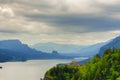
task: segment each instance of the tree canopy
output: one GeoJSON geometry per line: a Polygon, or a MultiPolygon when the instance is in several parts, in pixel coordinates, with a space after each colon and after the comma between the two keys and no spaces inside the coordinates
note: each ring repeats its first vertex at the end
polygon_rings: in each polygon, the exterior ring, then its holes
{"type": "Polygon", "coordinates": [[[49,79],[50,80],[120,80],[120,49],[110,49],[106,50],[103,56],[104,57],[99,57],[99,55],[94,56],[94,58],[92,60],[85,64],[81,66],[81,65],[76,66],[66,65],[58,66],[54,67],[48,71],[46,72],[45,76],[45,80],[49,79]]]}

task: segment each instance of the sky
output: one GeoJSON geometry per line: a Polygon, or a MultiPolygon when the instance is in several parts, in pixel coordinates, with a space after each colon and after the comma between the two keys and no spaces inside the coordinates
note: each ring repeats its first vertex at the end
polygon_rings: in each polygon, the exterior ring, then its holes
{"type": "Polygon", "coordinates": [[[120,33],[120,0],[70,0],[0,0],[0,40],[13,39],[18,39],[25,43],[26,43],[30,45],[37,43],[43,43],[52,42],[62,44],[69,44],[84,45],[88,45],[103,42],[113,38],[119,35],[120,33]]]}

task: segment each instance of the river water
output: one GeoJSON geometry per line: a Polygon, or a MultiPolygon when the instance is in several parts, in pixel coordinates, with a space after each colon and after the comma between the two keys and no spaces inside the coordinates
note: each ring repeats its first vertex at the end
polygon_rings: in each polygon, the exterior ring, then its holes
{"type": "Polygon", "coordinates": [[[73,60],[61,59],[62,60],[57,59],[59,60],[32,60],[25,62],[14,62],[0,63],[0,67],[1,66],[4,68],[0,69],[0,80],[40,80],[40,78],[43,78],[46,71],[53,67],[54,66],[56,66],[56,64],[63,63],[69,63],[73,60]]]}

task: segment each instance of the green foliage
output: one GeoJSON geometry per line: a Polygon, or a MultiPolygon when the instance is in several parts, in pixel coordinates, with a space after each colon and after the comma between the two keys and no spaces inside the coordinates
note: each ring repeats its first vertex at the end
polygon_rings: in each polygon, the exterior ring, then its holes
{"type": "Polygon", "coordinates": [[[54,67],[49,71],[46,73],[48,75],[46,76],[53,80],[69,80],[73,77],[73,73],[74,75],[78,70],[78,68],[76,67],[70,66],[64,65],[66,66],[60,66],[54,67]]]}
{"type": "Polygon", "coordinates": [[[97,55],[89,62],[81,66],[82,65],[76,66],[67,65],[61,66],[57,66],[53,68],[46,73],[46,76],[49,77],[50,80],[120,80],[120,49],[114,50],[116,49],[110,49],[106,50],[102,58],[99,57],[99,55],[97,55]]]}

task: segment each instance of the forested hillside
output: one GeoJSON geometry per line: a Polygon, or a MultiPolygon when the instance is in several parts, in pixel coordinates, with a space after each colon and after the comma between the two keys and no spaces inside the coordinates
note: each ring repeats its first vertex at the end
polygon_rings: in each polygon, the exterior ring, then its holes
{"type": "Polygon", "coordinates": [[[57,66],[53,68],[46,72],[45,76],[45,80],[120,80],[120,49],[108,49],[108,51],[107,49],[102,57],[99,57],[99,55],[97,55],[89,62],[83,65],[74,66],[70,65],[57,66]]]}

